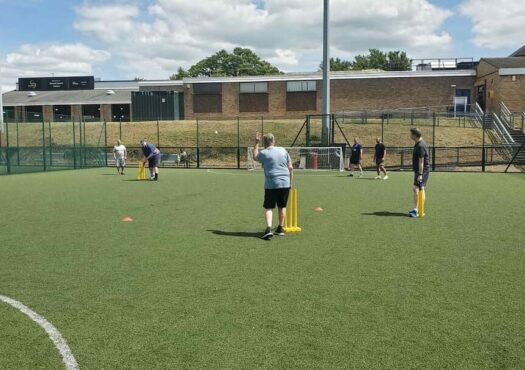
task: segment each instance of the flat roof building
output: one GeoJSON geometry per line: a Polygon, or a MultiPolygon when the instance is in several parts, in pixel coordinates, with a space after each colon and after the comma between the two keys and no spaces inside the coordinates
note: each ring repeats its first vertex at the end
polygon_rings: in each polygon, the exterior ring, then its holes
{"type": "MultiPolygon", "coordinates": [[[[218,77],[188,78],[182,80],[124,81],[96,81],[91,77],[64,77],[20,79],[18,90],[3,94],[4,108],[7,119],[36,120],[61,120],[71,116],[75,119],[116,121],[169,120],[204,118],[214,119],[263,116],[270,118],[284,118],[321,113],[322,97],[322,73],[291,73],[269,76],[218,77]]],[[[522,47],[508,58],[482,58],[478,63],[470,59],[420,60],[412,71],[352,71],[331,73],[331,107],[334,112],[349,110],[381,110],[415,107],[439,111],[450,109],[456,96],[466,97],[468,104],[478,103],[488,111],[497,111],[503,101],[511,111],[525,111],[525,59],[522,47]]]]}

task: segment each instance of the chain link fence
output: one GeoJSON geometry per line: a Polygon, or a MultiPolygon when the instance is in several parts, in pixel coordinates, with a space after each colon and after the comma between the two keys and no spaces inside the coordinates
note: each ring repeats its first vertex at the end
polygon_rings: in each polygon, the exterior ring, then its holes
{"type": "MultiPolygon", "coordinates": [[[[180,168],[248,168],[247,148],[253,146],[255,132],[273,133],[280,147],[318,145],[321,139],[322,118],[299,116],[295,118],[269,119],[265,117],[241,118],[214,120],[210,119],[167,121],[124,122],[76,121],[70,117],[56,122],[35,121],[35,115],[27,115],[33,122],[6,122],[6,130],[0,134],[0,174],[100,167],[114,165],[112,150],[118,139],[128,147],[128,165],[136,165],[142,156],[139,141],[143,139],[158,146],[162,153],[161,166],[180,168]],[[309,132],[301,131],[308,120],[309,132]]],[[[374,168],[373,158],[375,141],[378,137],[383,140],[387,148],[387,166],[391,169],[409,170],[411,161],[412,142],[410,138],[410,128],[418,127],[431,148],[433,169],[437,171],[503,171],[518,149],[511,145],[503,145],[491,128],[477,122],[475,116],[467,113],[459,114],[412,110],[408,111],[354,111],[335,114],[333,118],[333,145],[347,148],[356,138],[364,147],[364,167],[374,168]]],[[[520,167],[513,166],[512,170],[522,171],[520,167]]]]}

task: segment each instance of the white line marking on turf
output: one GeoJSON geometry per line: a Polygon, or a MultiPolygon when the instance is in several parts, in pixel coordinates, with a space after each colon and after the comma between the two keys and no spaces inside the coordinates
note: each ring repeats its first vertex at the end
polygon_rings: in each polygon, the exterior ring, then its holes
{"type": "Polygon", "coordinates": [[[20,302],[6,296],[0,295],[0,301],[10,305],[18,310],[27,316],[44,330],[52,341],[62,357],[66,370],[78,370],[79,368],[78,364],[70,348],[58,330],[44,318],[20,302]]]}

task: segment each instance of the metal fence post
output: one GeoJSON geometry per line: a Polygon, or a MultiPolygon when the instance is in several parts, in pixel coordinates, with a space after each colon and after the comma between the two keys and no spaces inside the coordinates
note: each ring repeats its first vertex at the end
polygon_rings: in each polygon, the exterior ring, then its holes
{"type": "Polygon", "coordinates": [[[17,165],[20,166],[20,157],[19,140],[19,122],[16,122],[16,139],[17,145],[16,143],[17,155],[17,165]]]}
{"type": "Polygon", "coordinates": [[[384,143],[384,115],[381,115],[381,138],[384,143]]]}
{"type": "Polygon", "coordinates": [[[435,172],[436,166],[436,152],[435,145],[436,147],[435,140],[436,120],[436,114],[437,113],[433,112],[433,123],[432,142],[432,171],[435,172]]]}
{"type": "Polygon", "coordinates": [[[160,134],[159,119],[157,119],[157,147],[160,148],[160,134]]]}
{"type": "Polygon", "coordinates": [[[108,160],[107,151],[108,147],[107,138],[107,122],[108,121],[104,120],[104,149],[105,165],[107,168],[108,164],[108,160]]]}
{"type": "Polygon", "coordinates": [[[261,116],[261,134],[264,135],[264,116],[261,116]]]}
{"type": "Polygon", "coordinates": [[[482,156],[481,160],[482,164],[482,172],[485,172],[486,166],[486,162],[485,143],[485,125],[486,115],[484,112],[482,119],[483,119],[482,124],[482,156]]]}
{"type": "Polygon", "coordinates": [[[400,169],[403,170],[404,164],[404,150],[402,147],[401,152],[400,165],[400,169]]]}
{"type": "Polygon", "coordinates": [[[83,156],[82,151],[83,153],[83,148],[82,141],[83,143],[82,128],[82,122],[79,118],[79,168],[83,168],[83,156]]]}
{"type": "Polygon", "coordinates": [[[119,139],[122,140],[122,116],[119,120],[119,139]]]}
{"type": "Polygon", "coordinates": [[[49,140],[49,153],[50,167],[52,167],[53,166],[52,161],[52,136],[51,123],[52,122],[48,121],[49,140]]]}
{"type": "Polygon", "coordinates": [[[87,167],[87,163],[86,142],[86,123],[84,120],[83,125],[84,123],[83,130],[83,153],[84,163],[84,167],[87,167]]]}
{"type": "Polygon", "coordinates": [[[45,122],[43,118],[42,119],[42,126],[41,124],[42,130],[42,151],[43,165],[44,171],[47,171],[46,160],[46,152],[45,133],[45,122]]]}
{"type": "Polygon", "coordinates": [[[7,170],[7,174],[10,174],[11,172],[10,157],[9,149],[10,151],[9,138],[9,123],[7,120],[5,123],[5,127],[6,147],[6,152],[7,170]]]}
{"type": "Polygon", "coordinates": [[[75,122],[74,117],[72,121],[73,135],[73,155],[74,169],[78,168],[77,167],[76,154],[76,137],[75,122]]]}
{"type": "Polygon", "coordinates": [[[237,168],[240,169],[240,155],[241,157],[240,148],[240,119],[241,118],[237,117],[237,168]]]}
{"type": "Polygon", "coordinates": [[[200,168],[200,155],[199,138],[199,121],[200,120],[196,119],[196,136],[197,154],[197,168],[200,168]]]}

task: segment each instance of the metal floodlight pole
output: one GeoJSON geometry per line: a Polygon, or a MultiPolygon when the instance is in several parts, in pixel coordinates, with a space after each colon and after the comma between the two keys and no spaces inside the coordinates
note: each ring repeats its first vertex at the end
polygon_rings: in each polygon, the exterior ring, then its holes
{"type": "Polygon", "coordinates": [[[329,22],[329,0],[324,0],[323,35],[323,103],[322,112],[323,116],[322,129],[322,145],[329,145],[330,117],[330,53],[329,22]]]}

